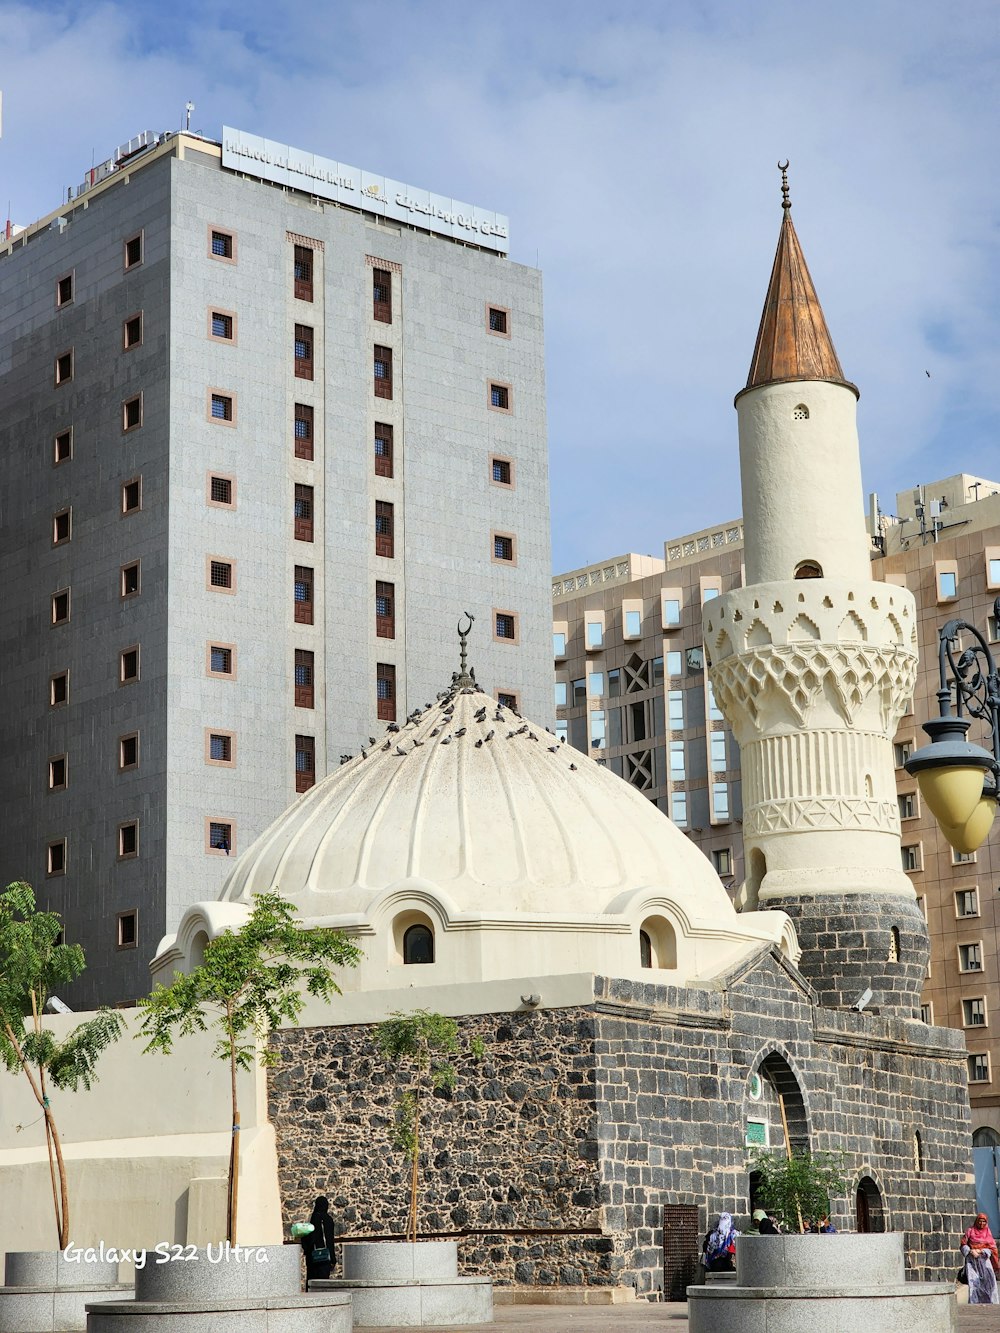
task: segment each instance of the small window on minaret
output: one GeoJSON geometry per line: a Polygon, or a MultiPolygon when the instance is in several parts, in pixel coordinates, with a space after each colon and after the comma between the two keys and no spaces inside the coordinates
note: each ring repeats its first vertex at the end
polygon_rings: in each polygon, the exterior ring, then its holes
{"type": "Polygon", "coordinates": [[[887,961],[891,963],[898,963],[900,960],[900,934],[897,927],[891,927],[887,961]]]}
{"type": "Polygon", "coordinates": [[[815,561],[808,560],[799,563],[795,569],[794,577],[796,580],[807,579],[822,578],[823,574],[822,567],[815,561]]]}
{"type": "Polygon", "coordinates": [[[799,421],[804,420],[808,420],[810,415],[808,407],[803,404],[799,404],[794,408],[792,413],[793,419],[799,421]]]}

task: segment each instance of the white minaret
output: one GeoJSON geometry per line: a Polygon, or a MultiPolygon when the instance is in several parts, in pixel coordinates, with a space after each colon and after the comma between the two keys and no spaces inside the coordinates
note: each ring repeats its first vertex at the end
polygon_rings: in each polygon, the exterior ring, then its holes
{"type": "Polygon", "coordinates": [[[871,987],[874,1007],[907,1016],[917,1012],[928,958],[927,932],[910,881],[902,870],[891,739],[912,693],[917,662],[915,602],[906,589],[872,581],[864,513],[856,419],[857,389],[844,377],[792,223],[787,178],[782,170],[783,220],[747,386],[737,395],[745,541],[746,587],[707,603],[703,619],[712,688],[741,746],[747,879],[743,892],[744,908],[781,908],[793,918],[803,950],[800,967],[828,1005],[850,1005],[871,987]]]}

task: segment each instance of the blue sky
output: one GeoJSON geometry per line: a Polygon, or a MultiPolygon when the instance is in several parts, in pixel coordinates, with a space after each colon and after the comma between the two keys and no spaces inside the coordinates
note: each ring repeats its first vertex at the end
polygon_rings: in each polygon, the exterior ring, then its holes
{"type": "Polygon", "coordinates": [[[186,99],[197,104],[191,127],[216,138],[224,122],[510,214],[512,258],[544,270],[554,569],[563,570],[629,550],[661,555],[663,540],[735,516],[740,510],[734,395],[745,381],[780,222],[778,158],[789,157],[794,217],[845,373],[859,385],[864,478],[891,513],[895,492],[960,471],[1000,477],[1000,267],[998,203],[1000,7],[993,0],[817,3],[812,0],[661,0],[657,3],[511,2],[501,6],[406,0],[195,4],[11,2],[0,0],[0,84],[5,94],[0,147],[0,204],[23,224],[57,206],[67,187],[139,130],[178,128],[186,99]]]}

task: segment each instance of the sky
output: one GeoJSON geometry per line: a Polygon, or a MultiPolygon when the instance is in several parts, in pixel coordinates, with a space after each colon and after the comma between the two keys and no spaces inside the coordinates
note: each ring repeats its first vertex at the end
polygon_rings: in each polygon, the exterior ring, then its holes
{"type": "Polygon", "coordinates": [[[789,159],[793,217],[846,376],[858,385],[864,483],[893,514],[896,493],[961,471],[1000,479],[1000,250],[998,242],[1000,111],[1000,6],[993,0],[791,0],[508,0],[503,6],[435,0],[161,3],[144,0],[0,0],[1,205],[22,225],[55,208],[86,171],[139,131],[180,128],[188,99],[196,104],[190,128],[217,139],[224,123],[510,215],[512,260],[543,270],[554,572],[631,551],[662,556],[664,541],[736,517],[741,509],[733,396],[745,384],[781,219],[778,160],[789,159]]]}

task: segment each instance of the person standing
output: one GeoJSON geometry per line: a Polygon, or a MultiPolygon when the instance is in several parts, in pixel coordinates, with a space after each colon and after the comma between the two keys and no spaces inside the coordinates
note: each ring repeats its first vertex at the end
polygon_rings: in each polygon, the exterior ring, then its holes
{"type": "Polygon", "coordinates": [[[316,1279],[329,1279],[333,1267],[335,1232],[333,1220],[329,1213],[329,1199],[325,1196],[319,1196],[315,1201],[310,1218],[314,1230],[301,1238],[300,1243],[305,1254],[307,1283],[316,1279]]]}
{"type": "Polygon", "coordinates": [[[997,1243],[991,1233],[987,1216],[980,1212],[976,1217],[973,1225],[967,1229],[962,1238],[960,1246],[965,1262],[965,1276],[968,1284],[970,1304],[1000,1304],[995,1271],[998,1266],[998,1256],[997,1243]]]}

